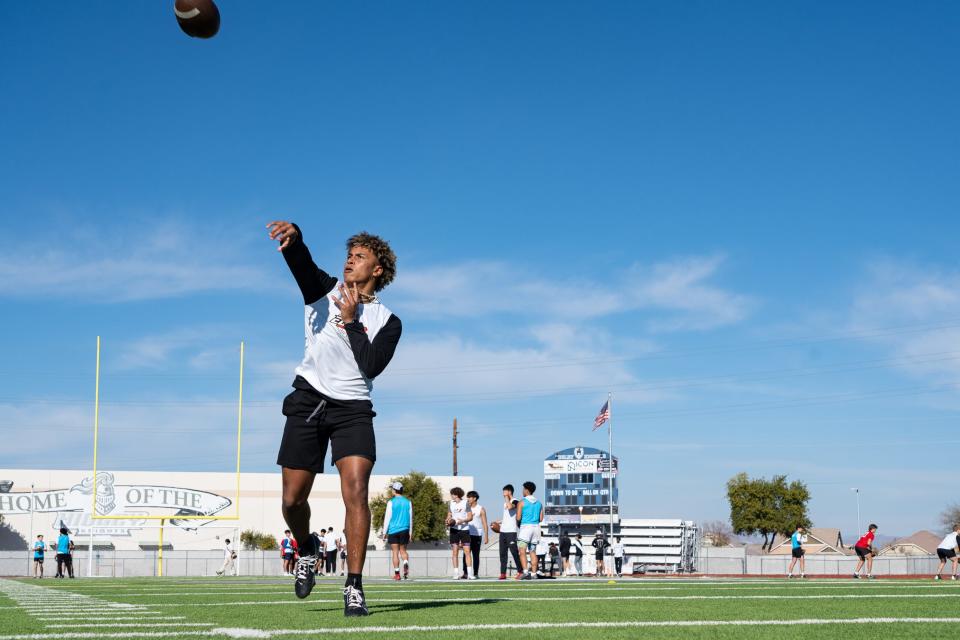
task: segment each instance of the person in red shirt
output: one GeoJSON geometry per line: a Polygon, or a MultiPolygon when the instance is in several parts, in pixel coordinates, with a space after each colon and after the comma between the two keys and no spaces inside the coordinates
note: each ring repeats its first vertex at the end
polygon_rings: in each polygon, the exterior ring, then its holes
{"type": "Polygon", "coordinates": [[[873,559],[876,554],[873,544],[875,536],[875,532],[878,528],[876,524],[870,524],[868,530],[857,542],[854,547],[858,560],[853,576],[856,580],[861,577],[860,572],[865,562],[867,567],[867,579],[873,579],[872,572],[873,559]]]}

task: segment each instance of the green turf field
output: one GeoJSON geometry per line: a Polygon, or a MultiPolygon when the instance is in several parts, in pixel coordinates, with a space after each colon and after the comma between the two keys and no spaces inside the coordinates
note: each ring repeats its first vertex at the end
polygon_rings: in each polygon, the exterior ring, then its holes
{"type": "Polygon", "coordinates": [[[830,579],[798,581],[775,580],[629,579],[610,584],[603,580],[547,580],[521,583],[488,581],[414,580],[406,582],[367,580],[364,587],[372,615],[363,619],[343,619],[340,581],[319,581],[309,600],[295,599],[290,578],[151,578],[147,579],[29,580],[0,579],[0,640],[92,638],[284,638],[338,636],[427,640],[437,638],[581,639],[586,638],[880,638],[960,638],[960,582],[830,579]]]}

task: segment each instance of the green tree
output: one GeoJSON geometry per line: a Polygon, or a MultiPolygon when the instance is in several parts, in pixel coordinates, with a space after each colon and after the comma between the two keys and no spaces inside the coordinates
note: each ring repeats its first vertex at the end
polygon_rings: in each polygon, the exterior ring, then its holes
{"type": "Polygon", "coordinates": [[[275,537],[269,534],[263,533],[253,530],[243,530],[240,535],[240,542],[244,550],[275,550],[279,548],[279,544],[275,537]]]}
{"type": "Polygon", "coordinates": [[[809,527],[811,523],[807,513],[807,504],[810,498],[809,491],[802,482],[794,481],[788,484],[785,476],[775,476],[770,480],[762,478],[751,478],[745,473],[739,473],[727,482],[727,492],[731,510],[730,520],[735,533],[739,535],[762,535],[764,540],[763,548],[768,551],[772,546],[776,534],[789,535],[799,526],[809,527]]]}
{"type": "Polygon", "coordinates": [[[386,506],[390,496],[389,485],[399,480],[404,486],[404,495],[411,500],[413,511],[413,540],[430,542],[441,540],[445,537],[446,529],[445,521],[447,510],[439,485],[423,472],[412,471],[406,475],[392,478],[383,491],[370,501],[374,530],[382,529],[386,506]]]}

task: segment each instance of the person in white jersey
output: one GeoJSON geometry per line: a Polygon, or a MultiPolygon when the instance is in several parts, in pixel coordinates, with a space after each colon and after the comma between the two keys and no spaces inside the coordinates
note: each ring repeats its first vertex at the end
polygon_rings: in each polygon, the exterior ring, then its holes
{"type": "Polygon", "coordinates": [[[399,581],[401,577],[401,559],[402,557],[403,579],[409,579],[409,558],[407,550],[407,546],[413,538],[413,511],[411,501],[403,495],[403,484],[397,481],[391,484],[392,498],[387,502],[384,516],[383,539],[390,545],[392,556],[392,564],[394,572],[394,580],[399,581]]]}
{"type": "Polygon", "coordinates": [[[344,529],[337,537],[337,546],[339,551],[340,565],[340,569],[339,576],[343,577],[346,575],[347,561],[346,531],[344,529]]]}
{"type": "Polygon", "coordinates": [[[464,497],[464,491],[459,487],[453,487],[450,492],[449,511],[445,522],[449,526],[450,540],[452,555],[452,579],[461,579],[459,554],[463,552],[468,572],[468,578],[475,579],[470,570],[472,566],[472,558],[470,552],[471,543],[469,529],[469,524],[473,516],[468,504],[464,497]]]}
{"type": "Polygon", "coordinates": [[[951,576],[951,580],[958,580],[958,563],[960,563],[960,557],[957,556],[960,551],[960,523],[956,523],[952,532],[948,533],[937,548],[937,553],[939,560],[939,566],[934,579],[941,580],[941,573],[948,559],[952,562],[951,576]]]}
{"type": "Polygon", "coordinates": [[[574,569],[577,576],[583,576],[583,570],[582,563],[584,554],[582,534],[578,533],[572,541],[572,545],[574,560],[574,569]]]}
{"type": "Polygon", "coordinates": [[[229,572],[236,577],[237,574],[235,562],[237,555],[235,551],[233,550],[230,539],[226,539],[224,546],[224,560],[222,566],[216,573],[219,576],[223,576],[229,572]]]}
{"type": "Polygon", "coordinates": [[[368,612],[362,587],[362,575],[371,523],[368,498],[370,477],[376,458],[376,451],[371,394],[374,379],[383,372],[393,357],[402,329],[400,320],[379,299],[376,294],[392,282],[396,274],[396,256],[386,241],[365,231],[347,239],[342,281],[318,268],[304,242],[300,228],[287,221],[275,221],[267,225],[270,238],[279,242],[279,248],[302,294],[305,341],[304,357],[297,369],[292,392],[284,399],[282,411],[286,421],[277,461],[282,468],[282,514],[297,541],[301,556],[296,565],[295,593],[298,598],[308,597],[315,583],[314,568],[318,560],[319,542],[310,535],[310,508],[308,500],[316,474],[323,472],[328,445],[331,451],[331,463],[337,467],[345,510],[345,527],[351,532],[347,556],[347,575],[343,591],[345,616],[367,616],[368,612]]]}
{"type": "Polygon", "coordinates": [[[516,515],[518,502],[514,497],[514,488],[512,484],[508,484],[503,487],[503,498],[504,498],[502,519],[499,524],[500,580],[507,579],[508,554],[512,554],[517,577],[522,576],[520,556],[517,545],[518,522],[516,515]]]}
{"type": "Polygon", "coordinates": [[[617,536],[614,544],[612,547],[612,554],[614,559],[615,569],[615,573],[617,577],[622,577],[622,569],[624,557],[624,546],[621,537],[617,536]]]}
{"type": "MultiPolygon", "coordinates": [[[[477,578],[479,574],[480,552],[483,545],[488,544],[487,524],[487,517],[485,509],[478,503],[479,495],[476,491],[472,490],[466,493],[467,502],[473,516],[469,524],[468,530],[470,535],[473,576],[477,578]]],[[[464,577],[468,577],[465,559],[462,568],[464,577]]]]}
{"type": "Polygon", "coordinates": [[[528,481],[523,483],[523,499],[519,502],[517,510],[517,519],[519,524],[518,541],[522,571],[521,580],[534,580],[538,567],[538,562],[535,553],[536,546],[541,537],[540,523],[542,522],[544,514],[541,502],[533,495],[536,489],[535,483],[528,481]],[[529,564],[527,558],[528,551],[530,555],[529,564]]]}

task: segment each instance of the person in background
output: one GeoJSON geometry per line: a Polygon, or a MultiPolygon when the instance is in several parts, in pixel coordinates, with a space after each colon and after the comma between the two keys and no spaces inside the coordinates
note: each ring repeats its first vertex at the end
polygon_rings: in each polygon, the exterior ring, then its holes
{"type": "Polygon", "coordinates": [[[232,547],[230,539],[225,539],[224,548],[224,562],[220,569],[216,572],[217,576],[224,576],[229,570],[235,577],[237,574],[236,567],[234,562],[238,556],[232,547]]]}
{"type": "Polygon", "coordinates": [[[549,552],[549,544],[547,540],[541,537],[537,542],[535,546],[535,553],[537,560],[537,565],[538,569],[536,573],[539,576],[543,574],[546,570],[546,558],[549,552]]]}
{"type": "Polygon", "coordinates": [[[804,558],[805,552],[801,545],[807,540],[804,534],[804,527],[798,525],[795,532],[791,537],[791,551],[792,559],[788,568],[787,579],[792,578],[794,568],[798,561],[800,565],[800,578],[805,578],[805,560],[804,558]]]}
{"type": "MultiPolygon", "coordinates": [[[[471,544],[472,568],[474,577],[480,576],[478,570],[482,545],[488,544],[488,536],[487,532],[488,524],[485,508],[478,504],[479,495],[476,491],[472,490],[466,493],[468,506],[472,514],[472,518],[469,524],[468,530],[470,535],[471,544]]],[[[462,567],[464,578],[468,578],[465,558],[462,567]]]]}
{"type": "Polygon", "coordinates": [[[939,566],[934,579],[941,580],[941,573],[948,559],[952,562],[951,580],[958,580],[958,556],[957,554],[960,549],[960,522],[954,525],[952,532],[947,534],[940,544],[937,549],[937,553],[939,560],[939,566]]]}
{"type": "MultiPolygon", "coordinates": [[[[459,556],[461,551],[466,562],[468,574],[472,566],[472,556],[470,552],[471,541],[469,531],[469,524],[473,517],[468,505],[468,501],[464,499],[464,491],[459,487],[455,487],[450,490],[451,499],[448,505],[449,510],[445,522],[449,528],[452,557],[452,578],[456,580],[461,579],[460,564],[459,556]]],[[[474,576],[468,575],[468,578],[474,579],[474,576]]]]}
{"type": "Polygon", "coordinates": [[[325,551],[326,559],[325,563],[326,573],[332,576],[336,575],[337,571],[337,560],[339,548],[338,543],[338,537],[334,534],[334,529],[332,526],[327,529],[325,540],[325,551]]]}
{"type": "Polygon", "coordinates": [[[535,497],[536,485],[533,481],[523,482],[523,498],[517,505],[517,518],[519,526],[519,531],[517,537],[523,574],[519,579],[524,580],[534,580],[538,571],[538,560],[535,550],[541,538],[541,526],[544,516],[543,504],[535,497]],[[527,558],[528,550],[530,554],[529,565],[527,558]]]}
{"type": "Polygon", "coordinates": [[[622,577],[622,569],[624,557],[624,546],[621,537],[617,536],[614,544],[612,548],[612,552],[614,560],[615,570],[616,577],[622,577]]]}
{"type": "Polygon", "coordinates": [[[605,575],[604,558],[605,551],[610,545],[604,535],[603,530],[598,530],[591,544],[595,551],[595,558],[596,566],[595,575],[598,577],[605,575]]]}
{"type": "Polygon", "coordinates": [[[570,575],[570,564],[571,540],[567,532],[561,529],[559,540],[559,551],[562,562],[560,576],[570,575]]]}
{"type": "Polygon", "coordinates": [[[344,529],[337,537],[337,545],[339,550],[340,564],[340,569],[339,576],[343,577],[346,575],[347,563],[347,553],[346,530],[344,529]]]}
{"type": "Polygon", "coordinates": [[[876,554],[873,544],[875,537],[875,533],[878,528],[877,524],[870,524],[867,532],[855,544],[854,549],[858,557],[858,561],[852,578],[860,579],[860,573],[865,561],[867,569],[866,579],[873,579],[872,572],[873,559],[876,554]]]}
{"type": "Polygon", "coordinates": [[[35,577],[39,579],[43,577],[43,567],[45,550],[45,546],[42,533],[41,533],[33,544],[33,555],[34,573],[35,577]]]}
{"type": "Polygon", "coordinates": [[[284,537],[280,543],[281,554],[283,565],[283,575],[288,576],[293,576],[294,567],[297,549],[297,544],[289,529],[284,531],[284,537]]]}
{"type": "Polygon", "coordinates": [[[582,561],[584,553],[583,552],[583,545],[582,536],[579,532],[572,541],[572,545],[574,558],[574,568],[577,576],[582,576],[583,574],[582,561]]]}
{"type": "Polygon", "coordinates": [[[312,535],[316,536],[316,561],[314,565],[314,573],[319,577],[324,577],[324,570],[326,563],[326,529],[322,529],[318,535],[315,531],[312,535]]]}
{"type": "Polygon", "coordinates": [[[386,503],[382,538],[389,544],[391,551],[394,580],[401,581],[401,559],[403,574],[402,579],[409,579],[409,559],[407,548],[413,536],[413,520],[412,503],[403,493],[403,486],[401,482],[397,481],[391,484],[392,498],[386,503]]]}
{"type": "Polygon", "coordinates": [[[518,526],[516,513],[518,502],[514,497],[514,488],[512,484],[508,484],[503,487],[503,494],[504,500],[502,518],[499,525],[500,580],[505,580],[507,576],[508,562],[508,554],[512,554],[517,576],[521,575],[521,564],[517,541],[518,526]]]}
{"type": "Polygon", "coordinates": [[[69,529],[62,526],[59,531],[60,534],[56,544],[57,578],[66,578],[64,571],[66,570],[70,578],[74,578],[71,553],[72,549],[72,543],[69,537],[69,529]]]}
{"type": "Polygon", "coordinates": [[[552,542],[549,545],[548,553],[550,561],[549,577],[554,577],[556,569],[559,575],[562,575],[562,563],[560,559],[560,555],[559,548],[556,543],[552,542]]]}

